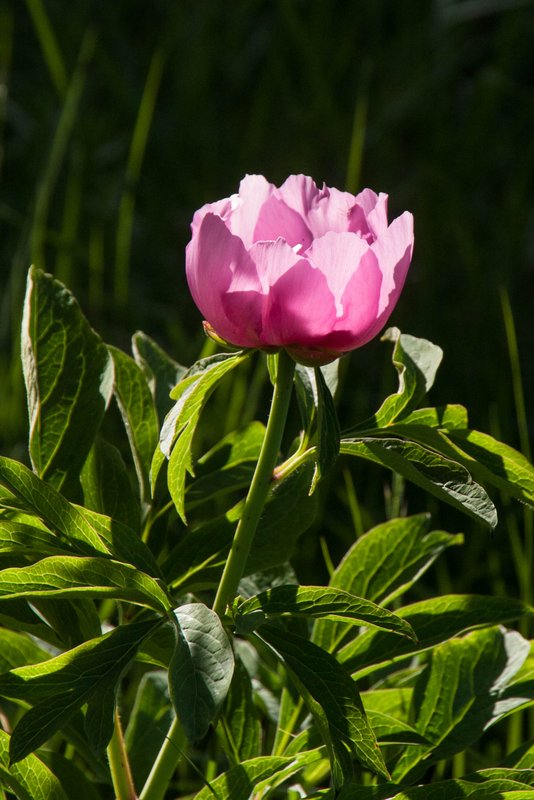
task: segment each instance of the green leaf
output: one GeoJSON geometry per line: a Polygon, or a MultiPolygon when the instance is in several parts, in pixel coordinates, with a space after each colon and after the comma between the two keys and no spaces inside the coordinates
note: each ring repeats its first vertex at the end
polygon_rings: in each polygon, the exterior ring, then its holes
{"type": "Polygon", "coordinates": [[[505,688],[528,655],[529,645],[518,632],[491,628],[473,632],[461,638],[452,640],[433,649],[429,667],[420,674],[414,688],[412,713],[416,716],[416,729],[428,740],[428,744],[406,749],[395,766],[393,777],[397,782],[417,780],[430,765],[464,750],[480,738],[485,729],[500,717],[499,702],[505,688]]]}
{"type": "Polygon", "coordinates": [[[9,630],[4,628],[0,628],[0,673],[10,670],[10,669],[30,663],[36,663],[50,659],[50,654],[35,643],[33,639],[23,633],[9,630]]]}
{"type": "Polygon", "coordinates": [[[141,510],[139,502],[132,488],[127,470],[119,450],[104,439],[97,437],[81,472],[80,479],[84,495],[84,504],[91,510],[108,516],[119,521],[135,532],[139,532],[141,520],[141,510]]]}
{"type": "Polygon", "coordinates": [[[60,541],[83,555],[106,554],[135,565],[150,574],[158,576],[160,571],[150,550],[131,530],[117,521],[70,503],[57,491],[33,474],[27,467],[15,461],[0,456],[0,482],[21,501],[25,509],[39,517],[49,529],[57,534],[60,541]]]}
{"type": "Polygon", "coordinates": [[[109,351],[112,355],[115,369],[115,382],[114,391],[128,437],[140,488],[140,495],[142,502],[148,503],[150,496],[150,485],[149,474],[152,458],[158,442],[159,423],[153,399],[143,372],[134,360],[117,348],[109,346],[109,351]]]}
{"type": "Polygon", "coordinates": [[[440,430],[420,424],[406,424],[404,419],[400,424],[392,425],[388,431],[429,448],[463,465],[476,479],[493,486],[534,507],[534,468],[521,453],[485,434],[475,430],[463,429],[440,430]]]}
{"type": "Polygon", "coordinates": [[[373,711],[365,709],[370,724],[380,745],[386,745],[399,744],[404,745],[425,744],[425,738],[414,728],[405,722],[399,720],[392,716],[381,712],[373,711]]]}
{"type": "Polygon", "coordinates": [[[129,601],[162,612],[168,611],[172,603],[166,593],[156,581],[133,566],[102,558],[67,556],[53,556],[43,559],[32,566],[5,569],[0,571],[0,602],[5,598],[31,598],[48,597],[67,598],[71,597],[100,598],[106,597],[129,601]]]}
{"type": "Polygon", "coordinates": [[[174,611],[176,622],[176,647],[169,669],[169,686],[171,699],[181,724],[189,740],[196,741],[206,734],[210,725],[216,718],[229,689],[234,667],[233,650],[218,615],[202,603],[194,603],[181,606],[174,611]]]}
{"type": "Polygon", "coordinates": [[[310,493],[314,492],[317,485],[331,470],[336,463],[340,448],[340,428],[332,396],[320,368],[315,368],[314,374],[317,391],[317,458],[310,493]]]}
{"type": "Polygon", "coordinates": [[[9,754],[10,744],[10,736],[0,729],[0,782],[16,795],[18,800],[69,800],[56,776],[50,770],[39,758],[33,755],[28,756],[16,764],[10,764],[9,754]]]}
{"type": "Polygon", "coordinates": [[[76,798],[76,800],[101,800],[101,796],[90,777],[85,775],[81,768],[74,763],[72,759],[64,756],[60,753],[42,749],[39,754],[39,757],[59,780],[68,798],[76,798]]]}
{"type": "Polygon", "coordinates": [[[197,478],[188,487],[186,493],[186,508],[190,510],[210,499],[214,499],[249,486],[255,469],[265,434],[265,426],[259,422],[255,421],[244,428],[233,432],[226,436],[197,462],[196,469],[197,478]]]}
{"type": "MultiPolygon", "coordinates": [[[[298,538],[313,522],[317,509],[317,496],[308,496],[312,468],[310,464],[292,473],[285,479],[273,485],[257,529],[253,547],[247,562],[245,573],[247,575],[286,563],[293,553],[298,538]]],[[[188,532],[170,554],[163,567],[168,581],[175,589],[210,588],[216,585],[225,563],[242,508],[241,502],[224,515],[188,532]]]]}
{"type": "Polygon", "coordinates": [[[34,471],[58,489],[65,487],[69,490],[76,481],[88,454],[111,396],[113,380],[113,364],[102,341],[90,327],[72,294],[57,280],[32,267],[29,271],[22,327],[22,362],[28,400],[30,431],[29,450],[34,471]]]}
{"type": "MultiPolygon", "coordinates": [[[[193,460],[191,452],[192,440],[202,411],[207,400],[219,381],[230,371],[243,362],[249,355],[238,353],[236,354],[220,354],[200,361],[191,367],[171,394],[176,401],[175,405],[168,414],[162,428],[160,440],[160,451],[169,458],[167,478],[169,491],[180,516],[185,523],[185,510],[184,503],[186,472],[193,474],[193,460]]],[[[162,464],[160,456],[156,455],[152,465],[151,481],[153,490],[162,464]]]]}
{"type": "Polygon", "coordinates": [[[460,429],[466,429],[468,426],[468,415],[467,410],[463,406],[455,404],[451,404],[435,408],[430,407],[415,410],[407,416],[403,416],[401,425],[419,425],[434,428],[444,428],[449,430],[460,429]]]}
{"type": "MultiPolygon", "coordinates": [[[[16,727],[11,738],[10,749],[11,762],[16,763],[40,746],[57,731],[61,729],[84,704],[103,695],[116,685],[124,670],[135,656],[138,648],[153,631],[158,622],[149,621],[120,626],[112,631],[42,663],[16,668],[0,676],[0,696],[31,703],[34,707],[26,712],[16,727]]],[[[112,719],[107,722],[107,730],[111,733],[112,719]]]]}
{"type": "Polygon", "coordinates": [[[382,664],[412,653],[427,649],[450,639],[463,631],[476,627],[506,623],[533,612],[532,608],[521,601],[505,597],[473,595],[446,595],[415,603],[396,610],[396,614],[410,623],[418,638],[418,645],[414,645],[409,639],[389,636],[381,631],[367,631],[343,647],[338,653],[337,658],[352,672],[367,673],[372,671],[382,664]]]}
{"type": "Polygon", "coordinates": [[[276,787],[319,758],[316,752],[301,754],[296,757],[265,756],[248,760],[220,775],[196,795],[194,800],[249,800],[255,795],[260,796],[263,792],[276,787]]]}
{"type": "Polygon", "coordinates": [[[42,617],[37,615],[36,611],[30,607],[27,601],[21,600],[7,600],[0,603],[0,625],[13,630],[26,632],[58,648],[62,647],[63,643],[61,639],[51,627],[43,621],[42,617]]]}
{"type": "Polygon", "coordinates": [[[172,404],[170,397],[170,392],[187,372],[187,368],[177,363],[150,337],[139,330],[132,338],[132,351],[136,362],[142,370],[151,392],[157,409],[159,419],[162,423],[172,404]]]}
{"type": "Polygon", "coordinates": [[[372,730],[368,721],[355,683],[344,669],[333,657],[310,642],[285,630],[266,625],[261,628],[261,639],[271,647],[284,663],[293,682],[314,717],[317,726],[328,750],[334,782],[338,787],[351,778],[353,771],[353,760],[358,761],[373,772],[387,779],[389,776],[372,730]]]}
{"type": "Polygon", "coordinates": [[[266,619],[287,616],[301,616],[315,618],[324,617],[335,620],[342,619],[356,626],[369,625],[415,639],[415,635],[410,626],[391,612],[378,606],[372,602],[353,595],[343,590],[332,587],[285,585],[271,588],[249,599],[234,602],[233,612],[238,634],[240,630],[240,622],[243,618],[246,626],[248,617],[258,616],[262,619],[266,619]]]}
{"type": "Polygon", "coordinates": [[[230,687],[217,728],[217,733],[221,738],[230,762],[233,766],[260,755],[262,732],[260,720],[254,700],[251,679],[240,658],[237,657],[230,687]]]}
{"type": "Polygon", "coordinates": [[[406,415],[413,410],[433,385],[436,373],[443,356],[443,351],[437,346],[426,340],[402,333],[396,328],[389,328],[382,337],[382,341],[390,341],[394,343],[394,347],[392,357],[393,363],[398,372],[399,386],[397,393],[387,398],[375,415],[374,422],[377,427],[381,428],[391,424],[396,419],[406,415]]]}
{"type": "Polygon", "coordinates": [[[0,552],[17,554],[33,558],[48,555],[68,555],[75,552],[75,548],[70,547],[67,541],[61,539],[43,526],[39,524],[39,520],[35,518],[35,524],[31,525],[12,520],[0,518],[0,552]]]}
{"type": "Polygon", "coordinates": [[[139,683],[133,708],[129,718],[125,739],[135,786],[143,786],[149,774],[167,734],[173,718],[172,706],[169,695],[167,673],[160,670],[144,674],[139,683]]]}
{"type": "Polygon", "coordinates": [[[443,501],[464,512],[469,516],[494,528],[497,523],[497,511],[484,489],[474,481],[468,471],[455,461],[444,457],[412,441],[408,442],[395,438],[366,438],[359,440],[341,440],[341,453],[360,457],[382,465],[401,475],[443,501]]]}
{"type": "MultiPolygon", "coordinates": [[[[446,548],[463,542],[462,534],[456,536],[440,531],[429,531],[430,517],[427,513],[414,516],[390,520],[374,528],[359,538],[347,552],[331,577],[330,586],[343,590],[357,596],[383,604],[388,603],[408,590],[446,548]]],[[[333,651],[349,631],[348,626],[320,619],[314,626],[313,641],[324,649],[333,651]]]]}

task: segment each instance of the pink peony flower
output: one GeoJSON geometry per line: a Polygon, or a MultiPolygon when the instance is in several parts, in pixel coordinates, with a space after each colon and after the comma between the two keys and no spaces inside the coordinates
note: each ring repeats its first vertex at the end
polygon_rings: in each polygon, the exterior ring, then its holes
{"type": "Polygon", "coordinates": [[[247,175],[241,182],[238,194],[204,206],[195,213],[192,224],[192,238],[186,249],[187,280],[194,300],[212,331],[223,339],[239,347],[273,349],[286,348],[303,363],[324,363],[365,344],[381,331],[394,308],[403,286],[412,255],[413,243],[413,216],[407,211],[387,225],[387,195],[366,189],[356,196],[324,186],[320,190],[311,178],[301,175],[290,176],[279,189],[262,176],[247,175]]]}

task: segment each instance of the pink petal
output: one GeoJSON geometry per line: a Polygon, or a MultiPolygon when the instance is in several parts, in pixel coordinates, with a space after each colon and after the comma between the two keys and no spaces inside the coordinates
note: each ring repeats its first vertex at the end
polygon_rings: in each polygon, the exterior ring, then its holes
{"type": "Polygon", "coordinates": [[[384,278],[381,290],[379,306],[379,313],[384,325],[392,311],[402,290],[410,263],[412,255],[414,238],[413,229],[413,215],[409,212],[405,212],[394,220],[386,231],[371,246],[378,259],[384,278]]]}
{"type": "Polygon", "coordinates": [[[292,249],[283,239],[280,238],[275,241],[258,242],[250,248],[249,254],[256,266],[263,293],[267,295],[272,285],[275,284],[280,277],[301,260],[301,256],[292,249]]]}
{"type": "Polygon", "coordinates": [[[367,217],[368,226],[376,239],[387,230],[388,224],[387,215],[388,195],[384,193],[379,193],[376,204],[373,209],[368,212],[367,217]]]}
{"type": "Polygon", "coordinates": [[[369,245],[355,233],[347,232],[336,233],[330,231],[320,238],[314,241],[308,253],[308,257],[311,263],[325,275],[329,287],[335,299],[338,317],[340,317],[345,313],[342,299],[346,288],[359,269],[360,263],[364,255],[369,252],[369,245]]]}
{"type": "Polygon", "coordinates": [[[333,295],[329,289],[324,275],[307,261],[303,259],[280,277],[270,290],[264,310],[261,340],[264,345],[281,346],[321,346],[321,341],[332,329],[336,319],[336,309],[333,295]]]}
{"type": "Polygon", "coordinates": [[[376,335],[381,326],[377,330],[379,302],[383,278],[377,258],[373,251],[368,248],[361,258],[357,269],[349,280],[342,297],[343,315],[335,325],[339,335],[345,333],[343,349],[353,349],[364,344],[376,335]]]}
{"type": "Polygon", "coordinates": [[[310,209],[318,197],[322,196],[322,191],[318,189],[317,185],[313,179],[304,175],[290,175],[277,191],[277,196],[283,200],[286,205],[295,210],[305,221],[310,209]]]}
{"type": "Polygon", "coordinates": [[[250,330],[254,328],[254,322],[250,318],[256,310],[255,327],[259,328],[260,320],[261,298],[257,292],[256,302],[247,306],[248,319],[244,326],[240,321],[239,317],[227,315],[223,300],[232,285],[237,291],[247,291],[250,295],[255,296],[255,290],[260,288],[255,266],[239,238],[232,235],[221,218],[209,212],[203,219],[197,235],[194,235],[186,250],[186,274],[190,290],[194,300],[204,317],[212,326],[218,335],[232,343],[241,346],[256,346],[256,340],[251,341],[250,330]]]}
{"type": "Polygon", "coordinates": [[[233,203],[233,209],[229,217],[229,225],[231,232],[240,237],[247,248],[255,241],[254,234],[261,208],[273,193],[276,188],[260,175],[247,175],[240,183],[239,192],[233,203]]]}
{"type": "Polygon", "coordinates": [[[292,247],[298,246],[298,252],[302,253],[308,248],[312,241],[312,236],[309,229],[300,215],[283,201],[275,196],[271,196],[261,207],[253,236],[254,241],[273,241],[280,237],[292,247]]]}
{"type": "Polygon", "coordinates": [[[319,238],[329,231],[340,232],[350,231],[350,220],[351,210],[354,204],[354,196],[346,192],[340,191],[334,188],[330,189],[325,187],[322,193],[316,197],[308,215],[308,219],[314,238],[319,238]]]}

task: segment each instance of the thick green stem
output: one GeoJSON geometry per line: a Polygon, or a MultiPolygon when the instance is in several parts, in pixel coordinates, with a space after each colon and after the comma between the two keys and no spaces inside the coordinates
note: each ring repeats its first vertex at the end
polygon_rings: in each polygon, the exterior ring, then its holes
{"type": "Polygon", "coordinates": [[[139,800],[163,800],[174,772],[181,757],[185,741],[185,735],[176,717],[170,727],[167,736],[143,788],[139,800]]]}
{"type": "Polygon", "coordinates": [[[237,527],[212,610],[221,616],[225,613],[226,608],[233,600],[244,571],[257,527],[273,477],[273,472],[279,452],[290,400],[295,363],[285,351],[281,351],[278,356],[277,374],[270,414],[260,455],[245,504],[242,516],[237,527]]]}
{"type": "Polygon", "coordinates": [[[115,710],[115,720],[113,736],[108,746],[107,751],[113,785],[116,797],[116,800],[137,800],[137,794],[134,786],[127,753],[118,709],[115,710]]]}

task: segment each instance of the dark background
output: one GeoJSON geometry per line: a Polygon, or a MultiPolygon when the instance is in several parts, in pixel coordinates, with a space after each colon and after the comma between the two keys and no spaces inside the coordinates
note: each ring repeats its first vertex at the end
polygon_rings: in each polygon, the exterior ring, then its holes
{"type": "MultiPolygon", "coordinates": [[[[415,215],[416,250],[407,285],[391,321],[405,332],[428,338],[444,348],[445,358],[431,402],[459,402],[469,407],[471,423],[528,452],[527,426],[533,434],[534,340],[532,321],[534,282],[534,3],[505,0],[345,0],[196,0],[137,2],[130,0],[3,0],[0,4],[0,226],[1,305],[0,310],[0,446],[6,454],[21,454],[27,425],[18,366],[18,333],[25,277],[30,261],[56,275],[73,290],[92,323],[109,342],[127,348],[130,335],[139,327],[158,340],[178,360],[190,364],[204,347],[199,317],[184,280],[184,254],[192,213],[202,204],[234,193],[243,174],[257,172],[280,184],[290,172],[311,174],[317,182],[357,191],[366,186],[389,193],[391,217],[409,208],[415,215]],[[517,331],[518,354],[510,354],[513,326],[517,331]]],[[[372,413],[385,388],[395,389],[389,346],[375,342],[352,355],[342,411],[346,418],[372,413]]],[[[366,510],[370,523],[384,518],[383,506],[366,510]]],[[[487,544],[487,533],[477,532],[480,552],[487,544]]]]}

